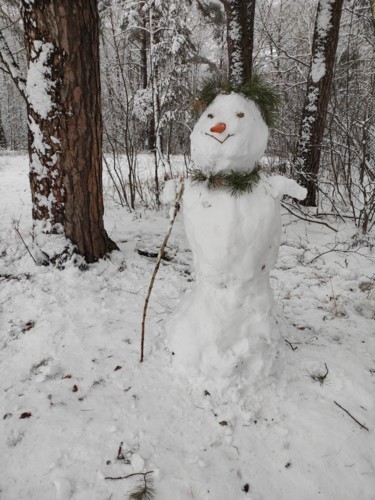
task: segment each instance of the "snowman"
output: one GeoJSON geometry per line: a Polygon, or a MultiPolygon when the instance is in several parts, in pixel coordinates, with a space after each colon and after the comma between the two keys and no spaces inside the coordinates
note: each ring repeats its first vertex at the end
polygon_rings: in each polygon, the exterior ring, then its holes
{"type": "Polygon", "coordinates": [[[183,218],[186,235],[192,251],[196,277],[195,285],[183,298],[166,324],[167,340],[175,364],[190,373],[202,374],[210,378],[238,376],[252,384],[270,374],[280,353],[282,344],[270,281],[270,272],[277,261],[281,232],[280,200],[285,194],[301,200],[305,198],[307,192],[294,181],[281,176],[268,177],[258,171],[257,162],[265,151],[268,137],[268,128],[256,103],[240,93],[219,94],[206,109],[196,124],[191,135],[191,154],[195,168],[192,178],[185,180],[183,199],[183,218]],[[241,190],[236,189],[235,178],[241,177],[241,190]]]}

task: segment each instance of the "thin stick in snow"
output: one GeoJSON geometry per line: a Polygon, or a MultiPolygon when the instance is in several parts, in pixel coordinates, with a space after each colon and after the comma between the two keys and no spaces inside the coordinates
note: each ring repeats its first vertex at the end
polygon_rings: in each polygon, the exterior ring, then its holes
{"type": "Polygon", "coordinates": [[[355,417],[353,417],[349,411],[344,408],[339,404],[335,401],[333,402],[341,409],[349,415],[359,426],[369,432],[369,430],[365,425],[360,423],[355,417]]]}
{"type": "Polygon", "coordinates": [[[142,323],[141,340],[141,351],[140,362],[143,362],[144,358],[145,325],[147,313],[147,310],[151,294],[156,276],[160,266],[162,258],[172,230],[176,217],[180,207],[180,201],[183,194],[184,188],[184,183],[183,178],[181,178],[178,191],[177,189],[175,202],[173,211],[171,215],[169,228],[167,233],[160,248],[157,258],[156,263],[151,279],[148,289],[147,295],[145,301],[143,313],[142,323]]]}
{"type": "Polygon", "coordinates": [[[112,477],[106,477],[103,479],[108,480],[120,480],[127,479],[131,477],[142,475],[144,478],[149,474],[153,473],[155,471],[147,471],[149,472],[141,473],[132,473],[126,476],[112,477]]]}
{"type": "Polygon", "coordinates": [[[28,246],[22,236],[20,231],[19,230],[18,226],[15,222],[14,225],[14,229],[17,234],[21,240],[30,256],[36,265],[38,265],[28,246]]]}

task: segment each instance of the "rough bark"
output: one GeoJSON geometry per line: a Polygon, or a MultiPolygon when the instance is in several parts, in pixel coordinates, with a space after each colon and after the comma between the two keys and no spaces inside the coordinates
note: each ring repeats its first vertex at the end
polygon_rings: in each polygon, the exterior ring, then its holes
{"type": "Polygon", "coordinates": [[[61,0],[54,2],[47,0],[23,0],[23,15],[29,64],[28,91],[30,178],[33,206],[33,218],[44,222],[47,229],[53,232],[64,231],[66,236],[77,246],[78,251],[89,263],[103,256],[109,249],[109,242],[103,223],[102,170],[102,127],[99,61],[99,20],[96,0],[61,0]],[[33,91],[30,70],[46,54],[44,78],[47,82],[46,91],[51,99],[51,106],[47,111],[38,105],[37,99],[31,97],[33,91]]]}
{"type": "Polygon", "coordinates": [[[372,26],[373,24],[374,34],[375,32],[375,0],[369,0],[371,9],[372,19],[372,26]]]}
{"type": "Polygon", "coordinates": [[[252,72],[253,45],[254,31],[254,21],[256,0],[221,0],[224,6],[226,15],[227,33],[227,44],[229,68],[229,78],[232,83],[236,85],[240,85],[251,78],[252,72]]]}
{"type": "Polygon", "coordinates": [[[308,195],[303,204],[307,206],[317,206],[317,182],[320,164],[321,148],[325,126],[336,54],[343,0],[319,0],[314,30],[311,60],[305,100],[302,115],[296,156],[294,160],[294,166],[300,183],[308,189],[308,195]]]}

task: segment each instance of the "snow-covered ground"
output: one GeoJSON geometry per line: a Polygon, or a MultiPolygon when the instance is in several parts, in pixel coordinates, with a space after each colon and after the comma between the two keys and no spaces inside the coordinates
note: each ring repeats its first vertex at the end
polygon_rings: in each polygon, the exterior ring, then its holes
{"type": "Polygon", "coordinates": [[[168,251],[171,258],[161,266],[151,298],[146,327],[146,355],[144,363],[139,364],[141,323],[144,302],[155,260],[140,253],[157,252],[169,223],[167,213],[140,209],[132,213],[107,199],[106,228],[121,250],[83,272],[69,264],[63,272],[51,267],[36,267],[14,228],[17,224],[26,244],[30,244],[31,215],[26,156],[1,156],[0,161],[0,374],[1,385],[0,414],[0,500],[128,500],[130,493],[144,483],[142,474],[123,479],[110,479],[148,471],[146,483],[154,485],[156,500],[316,500],[375,500],[375,280],[374,234],[365,242],[357,242],[355,227],[330,220],[338,232],[283,215],[283,236],[277,268],[270,275],[281,320],[281,335],[285,339],[284,362],[278,369],[278,376],[257,387],[225,387],[225,381],[183,376],[174,368],[173,359],[166,347],[164,325],[184,293],[192,286],[194,274],[180,215],[174,228],[168,251]]]}

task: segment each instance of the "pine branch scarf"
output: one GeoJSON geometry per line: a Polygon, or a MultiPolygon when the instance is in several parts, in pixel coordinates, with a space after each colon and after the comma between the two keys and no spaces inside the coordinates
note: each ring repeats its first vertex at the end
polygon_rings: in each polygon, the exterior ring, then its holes
{"type": "Polygon", "coordinates": [[[260,167],[258,167],[253,170],[244,172],[231,170],[230,172],[224,171],[220,171],[215,173],[211,172],[207,174],[199,169],[194,169],[190,171],[190,176],[193,184],[200,183],[206,183],[207,187],[209,190],[222,188],[228,190],[232,196],[236,197],[246,193],[252,192],[253,188],[260,182],[260,167]]]}

